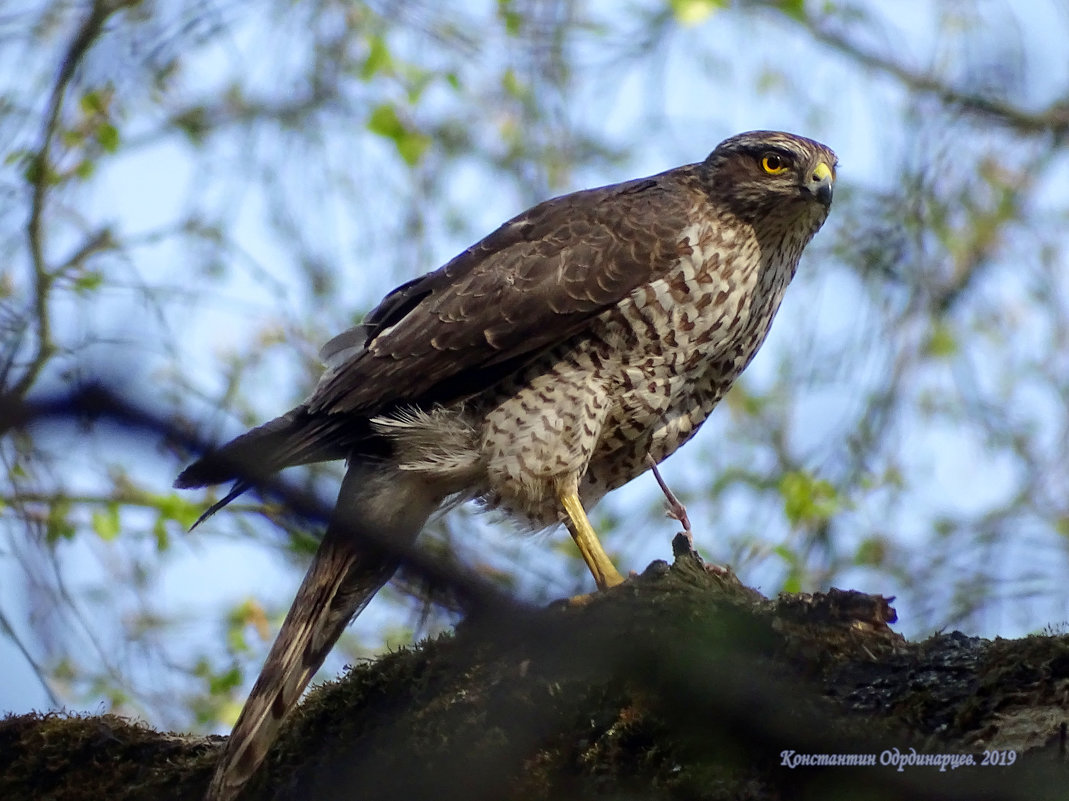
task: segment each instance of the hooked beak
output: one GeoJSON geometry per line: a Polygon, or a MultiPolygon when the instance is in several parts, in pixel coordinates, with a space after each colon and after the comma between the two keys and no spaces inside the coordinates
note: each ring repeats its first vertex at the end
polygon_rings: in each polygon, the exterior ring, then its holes
{"type": "Polygon", "coordinates": [[[821,161],[815,167],[804,187],[825,206],[831,206],[835,176],[833,170],[826,162],[821,161]]]}

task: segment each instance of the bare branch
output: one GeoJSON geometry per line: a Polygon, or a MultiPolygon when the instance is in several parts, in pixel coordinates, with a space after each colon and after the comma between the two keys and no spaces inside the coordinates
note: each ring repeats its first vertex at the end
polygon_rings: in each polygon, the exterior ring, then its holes
{"type": "MultiPolygon", "coordinates": [[[[103,421],[119,425],[133,433],[154,435],[170,445],[188,452],[204,453],[212,449],[212,444],[173,422],[146,410],[119,396],[100,384],[86,384],[67,393],[29,400],[12,395],[0,395],[0,436],[11,430],[53,422],[74,422],[83,424],[103,421]]],[[[364,535],[361,544],[371,550],[397,557],[410,574],[419,577],[430,589],[445,591],[466,609],[477,614],[507,615],[523,608],[521,604],[475,573],[459,566],[446,564],[418,548],[383,537],[364,535]]],[[[291,513],[311,522],[325,526],[332,514],[332,506],[274,476],[265,476],[251,465],[239,479],[261,493],[278,501],[291,513]]]]}
{"type": "Polygon", "coordinates": [[[56,347],[52,340],[48,298],[56,275],[50,270],[44,251],[43,217],[52,177],[49,165],[53,143],[57,133],[66,92],[78,66],[100,33],[107,18],[116,11],[133,3],[137,0],[96,0],[67,48],[51,91],[37,150],[33,157],[33,188],[30,213],[27,225],[27,234],[33,269],[35,315],[37,320],[37,346],[25,372],[13,387],[14,394],[23,396],[33,384],[56,347]]]}
{"type": "Polygon", "coordinates": [[[53,690],[46,678],[49,672],[46,668],[37,661],[18,635],[5,613],[0,608],[0,630],[9,637],[31,668],[52,705],[57,708],[61,707],[62,703],[53,690]]]}
{"type": "Polygon", "coordinates": [[[814,38],[866,67],[892,76],[915,92],[933,95],[947,105],[957,107],[967,112],[988,118],[1024,133],[1038,134],[1051,133],[1060,139],[1069,134],[1069,97],[1060,100],[1037,112],[1030,112],[999,99],[959,90],[927,74],[911,70],[902,64],[870,51],[817,21],[806,18],[805,26],[814,38]]]}

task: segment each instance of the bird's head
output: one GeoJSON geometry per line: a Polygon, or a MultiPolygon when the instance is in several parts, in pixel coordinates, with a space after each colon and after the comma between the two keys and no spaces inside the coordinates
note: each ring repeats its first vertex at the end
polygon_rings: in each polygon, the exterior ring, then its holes
{"type": "Polygon", "coordinates": [[[724,141],[711,153],[702,166],[702,176],[711,196],[739,217],[750,222],[771,218],[794,224],[809,224],[809,234],[815,233],[826,218],[831,205],[837,161],[835,154],[823,144],[807,138],[783,132],[753,131],[734,136],[724,141]]]}

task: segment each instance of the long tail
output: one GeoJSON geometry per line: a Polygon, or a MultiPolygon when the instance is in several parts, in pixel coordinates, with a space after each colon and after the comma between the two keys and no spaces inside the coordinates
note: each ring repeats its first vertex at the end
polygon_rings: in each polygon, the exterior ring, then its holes
{"type": "Polygon", "coordinates": [[[194,527],[236,498],[256,483],[289,466],[320,461],[340,460],[355,449],[369,452],[370,429],[366,421],[358,417],[309,413],[307,407],[302,405],[282,416],[251,430],[227,443],[220,448],[204,455],[180,473],[173,485],[177,488],[194,488],[234,481],[230,491],[201,515],[194,527]]]}
{"type": "Polygon", "coordinates": [[[399,559],[373,544],[388,541],[406,545],[413,541],[440,500],[424,483],[378,464],[373,474],[368,465],[353,465],[343,483],[335,515],[301,585],[221,756],[204,801],[229,801],[235,798],[266,756],[283,721],[351,619],[362,610],[398,567],[399,559]]]}

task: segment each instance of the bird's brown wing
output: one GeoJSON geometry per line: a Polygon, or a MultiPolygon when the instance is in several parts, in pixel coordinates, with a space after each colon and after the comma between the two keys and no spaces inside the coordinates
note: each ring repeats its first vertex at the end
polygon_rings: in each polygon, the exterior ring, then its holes
{"type": "Polygon", "coordinates": [[[696,201],[691,167],[683,167],[654,177],[568,195],[541,204],[516,217],[436,271],[393,290],[369,316],[359,331],[366,337],[363,348],[349,346],[352,356],[329,371],[307,404],[309,413],[373,415],[394,405],[445,402],[482,390],[539,354],[581,332],[585,322],[665,272],[680,258],[676,244],[696,201]]]}
{"type": "Polygon", "coordinates": [[[190,465],[176,480],[177,487],[197,487],[237,479],[234,489],[205,513],[203,520],[246,490],[252,483],[287,466],[346,457],[354,450],[377,447],[367,419],[391,408],[449,402],[487,388],[552,347],[580,333],[587,321],[670,269],[679,260],[679,238],[701,197],[694,164],[647,178],[563,196],[538,205],[516,217],[436,271],[406,283],[387,295],[360,326],[340,334],[322,351],[328,368],[310,400],[279,418],[250,431],[190,465]]]}

